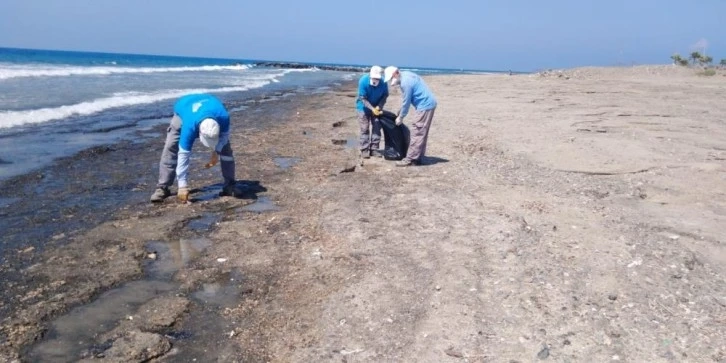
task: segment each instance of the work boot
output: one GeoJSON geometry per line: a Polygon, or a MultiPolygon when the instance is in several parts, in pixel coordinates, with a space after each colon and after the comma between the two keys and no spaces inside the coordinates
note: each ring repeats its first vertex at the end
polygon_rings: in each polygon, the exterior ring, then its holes
{"type": "Polygon", "coordinates": [[[371,155],[369,150],[361,150],[361,158],[365,159],[369,159],[371,155]]]}
{"type": "Polygon", "coordinates": [[[237,186],[236,182],[230,183],[229,183],[224,186],[222,191],[219,196],[232,196],[237,198],[241,198],[243,194],[243,193],[242,189],[237,186]]]}
{"type": "Polygon", "coordinates": [[[381,150],[376,148],[371,150],[371,155],[372,157],[383,158],[384,155],[382,151],[381,150]]]}
{"type": "Polygon", "coordinates": [[[150,201],[153,203],[163,202],[163,200],[171,195],[170,190],[166,187],[158,187],[154,192],[150,198],[150,201]]]}

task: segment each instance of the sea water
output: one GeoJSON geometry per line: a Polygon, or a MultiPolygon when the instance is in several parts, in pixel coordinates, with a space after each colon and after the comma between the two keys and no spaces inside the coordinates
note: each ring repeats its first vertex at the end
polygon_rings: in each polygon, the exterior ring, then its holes
{"type": "Polygon", "coordinates": [[[0,180],[41,168],[58,158],[71,155],[86,148],[130,138],[159,137],[151,131],[154,126],[167,122],[171,116],[174,101],[185,94],[204,92],[213,94],[229,105],[238,105],[236,109],[245,109],[241,101],[263,94],[313,92],[337,82],[355,79],[356,73],[347,72],[257,67],[254,61],[241,59],[220,59],[36,50],[0,48],[0,180]],[[138,133],[146,129],[148,134],[138,133]]]}

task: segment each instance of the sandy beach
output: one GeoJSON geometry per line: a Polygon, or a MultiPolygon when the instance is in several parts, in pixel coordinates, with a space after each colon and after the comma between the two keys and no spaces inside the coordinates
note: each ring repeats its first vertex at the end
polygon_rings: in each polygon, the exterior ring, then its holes
{"type": "MultiPolygon", "coordinates": [[[[260,97],[232,116],[237,175],[249,194],[243,199],[216,196],[221,187],[218,170],[200,169],[207,153],[196,153],[192,171],[193,203],[183,206],[171,198],[161,205],[147,203],[155,183],[163,136],[149,143],[124,143],[91,149],[45,170],[3,182],[3,199],[15,201],[1,207],[4,258],[0,270],[0,361],[317,362],[611,362],[726,362],[726,71],[704,77],[689,69],[661,65],[624,68],[588,68],[521,75],[425,76],[439,103],[431,131],[425,165],[400,169],[384,159],[358,160],[353,84],[325,93],[273,100],[260,97]]],[[[399,98],[394,91],[387,108],[394,110],[399,98]]]]}

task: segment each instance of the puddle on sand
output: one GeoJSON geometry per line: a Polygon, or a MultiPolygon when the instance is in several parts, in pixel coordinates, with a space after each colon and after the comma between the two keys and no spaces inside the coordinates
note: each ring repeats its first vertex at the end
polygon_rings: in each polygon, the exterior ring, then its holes
{"type": "Polygon", "coordinates": [[[212,244],[211,240],[204,238],[192,238],[190,239],[180,239],[177,243],[172,243],[157,241],[152,241],[146,244],[147,251],[156,252],[156,259],[148,261],[145,267],[146,274],[151,278],[160,279],[171,279],[172,275],[195,259],[212,244]]]}
{"type": "Polygon", "coordinates": [[[198,189],[193,192],[190,197],[192,202],[209,201],[218,198],[222,190],[222,184],[216,184],[212,185],[209,185],[198,189]]]}
{"type": "Polygon", "coordinates": [[[98,345],[95,337],[116,327],[118,322],[135,313],[138,307],[158,296],[178,289],[178,283],[170,281],[174,273],[190,263],[212,244],[211,240],[204,238],[192,238],[170,243],[158,241],[152,241],[146,244],[147,251],[156,251],[156,259],[147,261],[145,268],[147,279],[130,282],[118,288],[106,292],[90,303],[73,309],[69,313],[58,318],[52,323],[45,340],[39,343],[30,350],[26,358],[29,362],[55,362],[76,361],[85,350],[98,345]]]}
{"type": "Polygon", "coordinates": [[[211,213],[204,213],[201,217],[191,220],[186,226],[191,230],[197,232],[202,232],[209,231],[212,227],[214,225],[219,221],[220,217],[215,215],[211,213]]]}
{"type": "Polygon", "coordinates": [[[288,169],[301,161],[301,158],[295,157],[275,157],[274,160],[275,164],[279,167],[284,170],[288,169]]]}
{"type": "Polygon", "coordinates": [[[260,213],[270,211],[277,211],[281,208],[274,204],[275,203],[268,198],[270,197],[261,196],[253,203],[240,208],[242,212],[253,212],[260,213]]]}
{"type": "Polygon", "coordinates": [[[31,362],[56,362],[75,361],[79,359],[82,352],[88,348],[97,344],[95,337],[96,333],[109,331],[115,327],[119,321],[134,313],[139,306],[157,296],[175,289],[176,285],[170,282],[158,281],[145,281],[141,280],[128,283],[119,288],[108,291],[89,304],[75,308],[69,313],[60,317],[53,322],[45,340],[34,347],[24,359],[31,362]]]}
{"type": "MultiPolygon", "coordinates": [[[[180,331],[173,332],[166,335],[172,342],[173,348],[168,354],[159,360],[166,362],[227,362],[238,361],[243,354],[237,341],[231,336],[246,327],[239,322],[228,319],[221,315],[216,307],[202,305],[199,309],[194,309],[184,319],[178,327],[180,331]]],[[[238,300],[235,305],[240,304],[238,300]]]]}
{"type": "Polygon", "coordinates": [[[243,275],[236,268],[229,273],[223,274],[217,281],[209,283],[204,283],[198,291],[193,294],[194,298],[205,305],[220,307],[233,307],[239,304],[240,297],[244,292],[242,286],[245,280],[243,275]]]}
{"type": "Polygon", "coordinates": [[[188,362],[223,361],[236,361],[242,353],[239,346],[233,338],[234,334],[247,327],[240,321],[230,320],[219,314],[220,309],[233,308],[239,305],[245,294],[251,293],[252,289],[245,289],[245,277],[238,269],[234,269],[230,272],[223,274],[217,281],[203,284],[191,297],[199,304],[200,308],[192,311],[181,323],[179,327],[181,331],[166,335],[171,338],[179,337],[179,341],[167,359],[171,361],[176,361],[177,357],[184,357],[184,361],[188,362]]]}

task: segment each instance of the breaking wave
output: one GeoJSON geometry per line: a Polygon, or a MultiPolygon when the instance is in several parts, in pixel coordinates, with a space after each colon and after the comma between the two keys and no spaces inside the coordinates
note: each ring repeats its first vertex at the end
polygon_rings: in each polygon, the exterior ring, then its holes
{"type": "Polygon", "coordinates": [[[99,76],[117,74],[136,74],[186,72],[239,71],[250,69],[250,65],[239,64],[226,66],[216,65],[189,67],[118,67],[104,66],[98,67],[60,66],[22,65],[24,66],[8,65],[0,65],[0,80],[16,78],[39,77],[56,77],[79,76],[99,76]]]}

